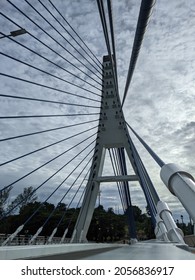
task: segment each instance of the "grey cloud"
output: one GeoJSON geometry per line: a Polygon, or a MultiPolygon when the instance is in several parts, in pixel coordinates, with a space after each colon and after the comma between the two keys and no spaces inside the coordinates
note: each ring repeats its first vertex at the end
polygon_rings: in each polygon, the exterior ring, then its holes
{"type": "MultiPolygon", "coordinates": [[[[157,1],[155,8],[148,27],[124,108],[125,118],[163,160],[168,161],[180,162],[192,170],[194,163],[194,112],[193,108],[194,100],[194,78],[195,66],[193,58],[194,54],[194,29],[195,23],[194,14],[190,7],[193,2],[187,1],[157,1]]],[[[105,43],[97,9],[96,1],[57,1],[56,5],[98,57],[101,61],[106,51],[105,43]]],[[[117,53],[119,82],[121,95],[123,94],[139,8],[138,1],[127,1],[113,1],[113,10],[117,53]]],[[[24,66],[12,63],[1,56],[1,67],[3,71],[32,80],[88,97],[95,97],[91,94],[54,79],[24,66]]],[[[69,102],[80,101],[73,97],[37,87],[35,86],[14,81],[12,86],[8,80],[1,78],[3,90],[8,93],[23,94],[27,96],[40,96],[50,99],[64,100],[69,102]]],[[[75,128],[68,132],[60,131],[53,133],[48,137],[25,139],[22,145],[17,142],[17,150],[9,144],[7,150],[2,145],[2,160],[21,153],[37,147],[51,142],[82,130],[83,127],[78,130],[75,128]]],[[[12,44],[6,40],[1,40],[1,45],[3,50],[39,67],[49,70],[63,78],[82,86],[90,87],[53,66],[39,59],[27,51],[21,52],[20,48],[15,46],[15,50],[12,54],[12,44]]],[[[70,59],[84,71],[84,68],[55,43],[50,40],[45,34],[22,16],[3,0],[0,5],[3,11],[7,12],[12,18],[47,44],[53,47],[61,54],[70,59]]],[[[4,185],[5,177],[9,177],[10,183],[17,173],[21,175],[25,165],[30,169],[32,162],[37,166],[69,146],[77,143],[78,139],[73,139],[71,143],[58,146],[51,150],[47,150],[47,154],[40,153],[36,162],[33,156],[29,162],[26,158],[23,166],[20,162],[17,166],[13,164],[3,171],[1,178],[4,185]]],[[[52,119],[39,121],[33,120],[23,121],[20,128],[14,120],[9,123],[10,129],[14,134],[59,126],[75,122],[67,118],[56,120],[52,119]]],[[[46,113],[66,112],[70,113],[83,112],[89,112],[90,110],[53,105],[43,106],[36,103],[30,107],[25,103],[21,103],[18,114],[25,114],[27,107],[29,112],[46,113]]],[[[85,79],[90,81],[71,66],[35,41],[30,39],[28,34],[17,39],[37,51],[85,79]]],[[[141,155],[143,154],[148,168],[162,199],[170,203],[172,208],[182,210],[178,204],[159,182],[159,170],[155,168],[140,147],[141,155]]],[[[37,21],[50,33],[51,28],[30,8],[22,1],[15,1],[21,8],[37,21]]],[[[107,205],[117,203],[116,196],[117,191],[112,186],[106,191],[102,190],[106,197],[103,202],[107,205]]],[[[2,113],[16,113],[16,102],[1,100],[2,113]]],[[[53,164],[51,169],[47,167],[33,179],[33,184],[37,185],[47,173],[51,174],[60,162],[60,159],[57,165],[53,164]]],[[[145,202],[142,198],[141,189],[132,188],[132,200],[145,207],[145,202]]],[[[6,122],[1,122],[1,137],[8,135],[6,122]]],[[[15,29],[14,24],[2,24],[5,33],[15,29]]],[[[69,49],[72,48],[52,30],[52,34],[69,49]]],[[[52,184],[48,183],[45,187],[48,196],[48,189],[52,188],[52,184]]],[[[55,181],[60,182],[63,177],[62,173],[55,181]]],[[[42,6],[38,4],[40,11],[44,12],[42,6]]],[[[67,167],[66,172],[70,172],[71,168],[67,167]]],[[[82,121],[79,117],[74,121],[82,121]]],[[[21,187],[26,185],[21,181],[21,187]]],[[[89,120],[90,116],[82,119],[89,120]]],[[[60,21],[64,24],[63,20],[59,17],[60,21]]]]}

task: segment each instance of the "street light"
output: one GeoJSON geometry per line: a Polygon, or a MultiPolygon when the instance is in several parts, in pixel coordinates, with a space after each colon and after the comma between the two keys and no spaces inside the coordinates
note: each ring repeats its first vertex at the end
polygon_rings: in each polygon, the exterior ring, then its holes
{"type": "MultiPolygon", "coordinates": [[[[0,38],[1,39],[7,37],[14,37],[25,34],[28,32],[23,28],[13,31],[11,31],[9,35],[4,35],[1,37],[0,38]]],[[[3,34],[2,32],[1,34],[3,34]]]]}
{"type": "Polygon", "coordinates": [[[183,232],[184,230],[184,224],[183,215],[181,215],[182,227],[183,232]]]}

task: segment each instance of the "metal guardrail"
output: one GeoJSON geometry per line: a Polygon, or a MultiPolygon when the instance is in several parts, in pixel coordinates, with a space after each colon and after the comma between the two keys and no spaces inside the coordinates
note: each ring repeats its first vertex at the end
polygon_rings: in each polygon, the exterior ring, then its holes
{"type": "MultiPolygon", "coordinates": [[[[6,246],[20,246],[29,245],[29,242],[32,236],[28,235],[17,235],[13,240],[8,242],[6,246]]],[[[61,242],[61,237],[53,237],[52,242],[48,243],[49,236],[38,236],[34,242],[33,245],[37,245],[60,244],[61,242]]],[[[3,242],[12,234],[0,234],[0,247],[3,243],[3,242]]],[[[65,238],[63,243],[70,243],[70,238],[65,238]]]]}

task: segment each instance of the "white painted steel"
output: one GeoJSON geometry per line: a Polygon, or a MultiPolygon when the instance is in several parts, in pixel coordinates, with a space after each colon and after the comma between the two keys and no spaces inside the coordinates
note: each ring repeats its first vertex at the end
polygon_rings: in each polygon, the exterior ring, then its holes
{"type": "Polygon", "coordinates": [[[47,242],[49,245],[51,243],[54,236],[57,231],[58,228],[57,227],[53,229],[55,230],[52,231],[52,233],[49,238],[47,242]]]}
{"type": "Polygon", "coordinates": [[[62,237],[60,243],[63,243],[66,236],[68,232],[68,228],[66,228],[62,237]]]}
{"type": "Polygon", "coordinates": [[[24,225],[22,225],[18,227],[15,232],[8,237],[2,244],[2,246],[4,246],[14,239],[21,230],[23,229],[24,225]]]}
{"type": "Polygon", "coordinates": [[[33,244],[33,243],[36,239],[38,235],[42,232],[43,228],[44,227],[40,227],[30,240],[29,243],[29,244],[33,244]]]}
{"type": "Polygon", "coordinates": [[[74,239],[75,241],[76,231],[77,231],[76,228],[75,228],[72,235],[70,242],[71,243],[73,243],[74,239]]]}
{"type": "Polygon", "coordinates": [[[174,164],[170,163],[171,164],[165,164],[162,168],[160,174],[162,180],[171,192],[179,199],[186,210],[187,211],[194,222],[195,224],[195,184],[193,176],[187,172],[183,170],[178,166],[174,164]]]}
{"type": "Polygon", "coordinates": [[[156,214],[156,221],[155,234],[157,238],[157,239],[162,240],[168,242],[169,240],[167,234],[167,230],[163,221],[158,214],[157,216],[156,214]]]}
{"type": "Polygon", "coordinates": [[[97,181],[100,182],[117,182],[132,181],[138,181],[138,179],[139,179],[137,175],[125,175],[121,176],[123,175],[119,176],[119,175],[117,176],[102,176],[97,178],[97,181]]]}
{"type": "Polygon", "coordinates": [[[157,204],[157,206],[158,214],[163,221],[166,227],[167,231],[167,235],[170,241],[179,243],[184,244],[185,244],[184,240],[183,239],[183,234],[182,230],[178,228],[173,218],[170,210],[168,206],[165,202],[161,201],[160,200],[157,204]]]}
{"type": "Polygon", "coordinates": [[[113,76],[111,74],[111,68],[110,64],[108,56],[103,63],[104,67],[103,86],[102,100],[101,115],[99,122],[99,127],[97,135],[96,148],[93,159],[91,170],[86,188],[86,192],[84,196],[83,203],[75,226],[75,230],[71,239],[71,242],[88,242],[86,237],[88,230],[92,217],[94,211],[95,205],[100,188],[100,182],[104,182],[104,180],[109,180],[113,181],[114,179],[110,177],[102,177],[102,171],[103,171],[106,149],[113,148],[125,148],[126,151],[133,168],[135,174],[130,174],[134,176],[132,177],[120,176],[120,180],[131,179],[139,181],[137,176],[136,178],[136,170],[132,153],[130,149],[128,136],[129,136],[123,113],[121,109],[121,105],[119,96],[115,89],[113,76]]]}

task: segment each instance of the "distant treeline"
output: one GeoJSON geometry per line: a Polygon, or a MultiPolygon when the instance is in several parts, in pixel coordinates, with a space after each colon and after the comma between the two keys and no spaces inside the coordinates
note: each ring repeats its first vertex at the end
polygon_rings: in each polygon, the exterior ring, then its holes
{"type": "MultiPolygon", "coordinates": [[[[38,201],[36,193],[33,187],[24,188],[24,192],[20,194],[10,203],[8,204],[10,192],[13,187],[9,187],[1,194],[0,201],[0,218],[1,216],[0,231],[1,234],[12,234],[20,225],[25,224],[23,230],[19,233],[31,236],[35,234],[39,227],[43,227],[41,234],[43,236],[50,236],[54,228],[57,228],[56,237],[62,237],[66,228],[68,228],[67,238],[71,237],[79,212],[80,208],[67,208],[67,205],[63,203],[58,203],[57,206],[51,203],[38,201]]],[[[114,212],[113,208],[103,209],[105,208],[101,205],[95,209],[88,233],[87,237],[89,241],[104,242],[111,242],[128,240],[130,238],[128,216],[125,214],[118,214],[114,212]]],[[[137,238],[140,240],[155,238],[154,234],[154,230],[152,226],[149,212],[144,213],[136,206],[132,206],[136,226],[137,238]]],[[[191,234],[191,226],[177,221],[177,225],[184,231],[184,234],[191,234]]]]}

